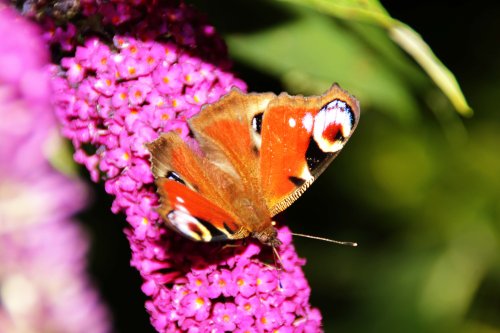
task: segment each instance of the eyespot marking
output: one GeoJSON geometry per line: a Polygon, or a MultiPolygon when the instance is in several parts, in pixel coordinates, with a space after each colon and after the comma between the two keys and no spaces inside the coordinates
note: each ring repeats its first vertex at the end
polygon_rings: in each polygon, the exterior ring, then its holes
{"type": "Polygon", "coordinates": [[[165,177],[166,178],[170,180],[172,180],[180,183],[184,185],[186,185],[185,181],[175,172],[173,171],[168,171],[165,177]]]}
{"type": "Polygon", "coordinates": [[[262,127],[263,113],[257,113],[252,119],[252,128],[256,133],[261,134],[262,127]]]}
{"type": "Polygon", "coordinates": [[[195,217],[190,214],[189,211],[183,207],[180,209],[171,210],[167,215],[168,220],[171,226],[179,232],[187,237],[197,241],[201,241],[208,242],[212,240],[212,236],[209,230],[195,217]]]}
{"type": "Polygon", "coordinates": [[[255,155],[258,157],[260,154],[260,149],[256,146],[252,146],[252,151],[254,154],[255,155]]]}
{"type": "Polygon", "coordinates": [[[232,235],[232,234],[236,233],[237,230],[233,230],[229,227],[227,223],[223,222],[224,229],[225,229],[227,233],[232,235]]]}
{"type": "Polygon", "coordinates": [[[336,99],[324,105],[314,118],[313,138],[321,150],[326,153],[334,153],[342,149],[345,142],[351,135],[356,123],[355,115],[350,106],[346,102],[336,99]]]}
{"type": "Polygon", "coordinates": [[[316,169],[320,163],[326,160],[332,153],[326,152],[321,149],[315,139],[311,138],[309,144],[308,148],[306,152],[306,160],[308,168],[308,169],[312,171],[316,169]]]}
{"type": "Polygon", "coordinates": [[[293,176],[290,176],[288,177],[291,182],[297,187],[298,187],[302,186],[305,182],[305,180],[301,178],[293,176]]]}

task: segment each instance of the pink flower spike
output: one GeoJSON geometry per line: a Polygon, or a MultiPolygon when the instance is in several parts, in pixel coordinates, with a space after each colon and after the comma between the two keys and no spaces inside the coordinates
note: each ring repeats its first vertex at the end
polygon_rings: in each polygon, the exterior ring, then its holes
{"type": "MultiPolygon", "coordinates": [[[[279,227],[278,234],[283,243],[278,249],[284,266],[279,278],[283,288],[278,288],[278,273],[273,267],[273,254],[270,248],[252,240],[233,248],[226,248],[220,243],[198,243],[185,239],[169,228],[156,212],[159,200],[150,167],[150,155],[144,146],[165,132],[175,131],[197,152],[197,143],[190,133],[189,119],[197,114],[204,104],[217,101],[235,86],[244,92],[247,86],[227,70],[229,65],[225,45],[217,34],[193,8],[183,3],[157,1],[99,2],[84,0],[82,4],[82,20],[87,15],[103,16],[106,32],[119,31],[123,34],[114,34],[111,46],[108,40],[86,35],[86,30],[77,31],[79,46],[73,38],[72,50],[77,50],[75,55],[68,54],[63,66],[55,66],[50,70],[57,116],[63,132],[75,146],[75,159],[89,170],[93,181],[103,180],[106,193],[113,195],[112,212],[125,214],[128,225],[124,230],[132,252],[131,264],[139,271],[144,282],[141,290],[149,297],[146,306],[152,324],[160,332],[277,331],[296,328],[298,332],[321,332],[321,319],[309,303],[310,290],[301,268],[305,262],[297,256],[287,228],[279,227]]],[[[54,49],[60,49],[60,39],[52,39],[54,49]]]]}
{"type": "MultiPolygon", "coordinates": [[[[89,279],[86,265],[89,242],[88,235],[72,216],[83,208],[88,200],[87,189],[77,178],[62,174],[54,168],[53,163],[60,153],[62,138],[57,135],[59,126],[53,112],[51,99],[54,95],[50,88],[50,74],[58,75],[59,71],[50,71],[48,50],[40,32],[34,24],[14,10],[10,3],[2,2],[0,6],[0,34],[3,38],[0,47],[0,144],[0,332],[61,332],[74,333],[87,332],[104,333],[112,331],[110,314],[89,279]]],[[[79,121],[64,131],[70,136],[79,131],[82,124],[87,124],[92,112],[82,103],[75,109],[75,94],[62,93],[59,97],[70,118],[79,121]]],[[[94,156],[80,156],[81,161],[92,167],[95,162],[94,156]]],[[[71,89],[68,81],[76,78],[71,72],[64,83],[65,89],[71,89]]],[[[76,61],[72,58],[66,65],[70,72],[76,61]]]]}

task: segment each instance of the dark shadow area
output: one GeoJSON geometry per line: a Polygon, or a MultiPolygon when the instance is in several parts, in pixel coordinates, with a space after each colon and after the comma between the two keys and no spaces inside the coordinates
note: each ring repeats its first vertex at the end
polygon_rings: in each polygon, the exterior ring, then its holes
{"type": "Polygon", "coordinates": [[[193,4],[198,9],[207,14],[208,20],[213,23],[217,23],[216,27],[219,32],[223,34],[230,33],[248,33],[255,32],[283,24],[295,18],[295,14],[277,3],[264,0],[249,0],[233,1],[229,0],[211,1],[194,0],[188,2],[193,4]]]}
{"type": "Polygon", "coordinates": [[[123,215],[116,215],[110,212],[112,198],[104,192],[103,184],[98,184],[92,184],[92,203],[86,210],[77,217],[90,234],[92,242],[89,257],[89,271],[99,290],[101,295],[111,312],[114,322],[113,328],[119,333],[140,332],[156,332],[151,325],[145,307],[146,296],[142,293],[141,288],[142,281],[136,269],[130,266],[131,249],[123,231],[127,224],[123,215]]]}

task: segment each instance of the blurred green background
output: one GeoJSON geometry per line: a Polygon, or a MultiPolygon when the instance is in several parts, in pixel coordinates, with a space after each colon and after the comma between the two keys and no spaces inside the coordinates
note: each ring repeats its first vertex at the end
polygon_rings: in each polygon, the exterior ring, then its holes
{"type": "MultiPolygon", "coordinates": [[[[357,131],[339,157],[310,189],[282,216],[292,231],[359,242],[359,248],[342,247],[305,239],[296,239],[298,253],[307,259],[305,270],[312,288],[311,303],[322,310],[325,332],[500,332],[500,127],[498,107],[500,94],[500,2],[456,2],[451,5],[429,1],[383,1],[384,8],[375,0],[227,1],[194,1],[226,39],[238,74],[249,84],[249,90],[312,94],[321,93],[336,81],[361,101],[362,115],[357,131]],[[455,75],[474,114],[469,118],[470,111],[452,78],[437,58],[455,75]],[[418,32],[436,54],[435,59],[401,21],[418,32]]],[[[82,216],[95,236],[91,268],[98,284],[114,311],[117,330],[121,332],[150,331],[136,272],[128,267],[129,249],[121,231],[124,222],[100,223],[100,219],[122,219],[109,213],[110,200],[97,185],[97,203],[82,216]]]]}

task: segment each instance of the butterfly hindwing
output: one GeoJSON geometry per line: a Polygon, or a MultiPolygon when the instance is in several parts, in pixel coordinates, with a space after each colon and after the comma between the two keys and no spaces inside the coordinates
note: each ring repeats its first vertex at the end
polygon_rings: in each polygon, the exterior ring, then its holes
{"type": "Polygon", "coordinates": [[[219,191],[221,183],[215,184],[217,180],[223,181],[224,177],[200,156],[196,154],[194,149],[185,142],[174,132],[162,134],[160,138],[148,145],[152,158],[152,169],[156,179],[156,183],[161,200],[158,212],[170,227],[191,239],[201,241],[207,241],[243,238],[247,236],[244,229],[236,216],[232,215],[230,204],[224,194],[219,191]]]}
{"type": "Polygon", "coordinates": [[[359,118],[359,104],[355,99],[337,85],[333,85],[331,89],[322,96],[306,97],[282,94],[270,102],[264,114],[262,125],[262,143],[260,155],[261,184],[263,193],[272,216],[285,209],[298,198],[338,154],[355,129],[359,118]]]}
{"type": "Polygon", "coordinates": [[[171,228],[193,240],[206,242],[242,238],[248,236],[241,233],[241,226],[235,223],[234,218],[228,213],[198,193],[190,189],[180,182],[164,178],[159,178],[156,182],[160,194],[164,200],[158,212],[171,228]]]}

